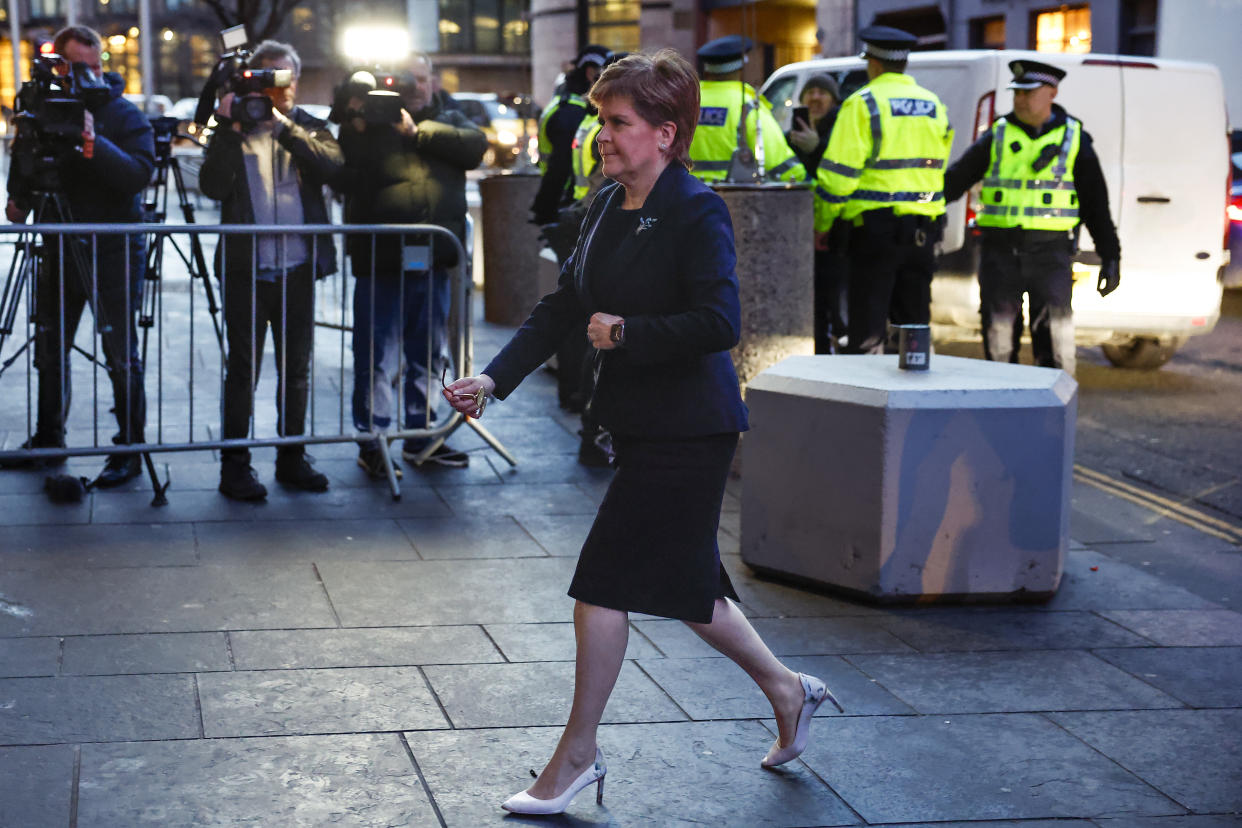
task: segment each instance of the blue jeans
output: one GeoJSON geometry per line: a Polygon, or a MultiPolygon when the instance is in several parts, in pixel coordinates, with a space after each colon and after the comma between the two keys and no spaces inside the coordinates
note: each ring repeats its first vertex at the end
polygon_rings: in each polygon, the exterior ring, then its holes
{"type": "Polygon", "coordinates": [[[355,280],[353,339],[354,369],[353,414],[355,427],[360,431],[387,430],[394,422],[396,409],[395,386],[400,373],[402,354],[406,365],[404,381],[404,428],[423,428],[435,419],[434,411],[429,411],[438,401],[438,387],[442,368],[447,364],[447,324],[451,306],[451,288],[447,269],[437,268],[430,271],[408,272],[401,276],[383,273],[359,274],[355,280]]]}

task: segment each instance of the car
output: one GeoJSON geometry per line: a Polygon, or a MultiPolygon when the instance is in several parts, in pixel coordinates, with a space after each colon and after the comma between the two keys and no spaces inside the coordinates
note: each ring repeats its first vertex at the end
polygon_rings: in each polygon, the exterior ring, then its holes
{"type": "Polygon", "coordinates": [[[484,131],[488,138],[489,146],[483,160],[483,166],[512,167],[524,157],[528,163],[537,155],[537,122],[524,111],[527,105],[523,99],[513,96],[499,96],[494,93],[480,93],[461,92],[452,94],[453,99],[465,114],[484,131]]]}
{"type": "Polygon", "coordinates": [[[1227,227],[1227,245],[1230,255],[1230,259],[1223,272],[1222,282],[1225,288],[1242,287],[1242,130],[1234,130],[1231,135],[1231,144],[1230,148],[1232,165],[1229,199],[1226,209],[1227,227]]]}

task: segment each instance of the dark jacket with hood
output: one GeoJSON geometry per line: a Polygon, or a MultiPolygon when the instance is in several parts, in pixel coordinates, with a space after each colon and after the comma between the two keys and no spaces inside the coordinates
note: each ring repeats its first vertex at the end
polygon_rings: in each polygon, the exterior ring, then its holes
{"type": "MultiPolygon", "coordinates": [[[[87,158],[78,153],[67,153],[57,165],[60,187],[75,222],[91,223],[110,222],[142,222],[142,192],[150,181],[155,164],[153,131],[150,121],[135,105],[122,97],[124,83],[120,75],[109,71],[103,77],[109,88],[108,100],[92,110],[95,135],[93,157],[87,158]]],[[[27,210],[36,208],[31,170],[18,168],[23,165],[15,160],[9,172],[9,194],[20,207],[27,210]]],[[[14,160],[23,157],[19,144],[13,148],[14,160]]]]}
{"type": "MultiPolygon", "coordinates": [[[[435,99],[426,108],[410,113],[418,129],[412,137],[399,134],[392,126],[369,124],[361,132],[348,122],[341,127],[340,142],[346,163],[334,181],[337,189],[346,195],[345,221],[360,224],[433,224],[447,228],[464,244],[467,217],[466,172],[479,166],[487,147],[487,136],[459,109],[442,109],[435,99]]],[[[396,236],[377,235],[374,240],[377,256],[376,273],[399,273],[401,269],[400,242],[396,236]]],[[[354,235],[347,242],[356,276],[371,272],[372,237],[365,235],[354,235]]],[[[456,252],[449,244],[432,240],[435,267],[450,267],[456,264],[456,252]]]]}
{"type": "MultiPolygon", "coordinates": [[[[291,154],[298,181],[304,224],[329,224],[329,218],[323,189],[340,170],[343,160],[341,150],[325,122],[295,106],[289,116],[292,126],[275,126],[275,141],[291,154]]],[[[255,219],[243,152],[243,134],[232,129],[231,122],[226,120],[214,132],[208,144],[199,176],[199,188],[205,196],[221,202],[221,224],[254,224],[255,219]]],[[[221,275],[221,250],[226,251],[229,274],[249,275],[252,267],[253,239],[247,234],[234,234],[223,237],[225,242],[217,248],[215,266],[217,276],[221,275]]],[[[308,256],[312,255],[317,279],[337,271],[336,245],[330,235],[306,236],[308,256]]]]}

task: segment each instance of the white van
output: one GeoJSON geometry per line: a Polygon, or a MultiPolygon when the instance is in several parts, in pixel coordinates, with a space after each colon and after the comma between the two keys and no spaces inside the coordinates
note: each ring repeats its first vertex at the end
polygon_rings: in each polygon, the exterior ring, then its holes
{"type": "MultiPolygon", "coordinates": [[[[1227,261],[1229,150],[1225,98],[1219,70],[1210,64],[1098,54],[1061,54],[996,50],[919,52],[910,56],[908,73],[945,102],[955,134],[950,160],[955,162],[997,117],[1013,110],[1008,63],[1016,59],[1040,60],[1067,70],[1055,101],[1080,120],[1092,137],[1108,185],[1111,215],[1118,228],[1122,251],[1120,288],[1105,298],[1095,292],[1098,263],[1089,233],[1082,232],[1075,264],[1074,314],[1079,345],[1101,344],[1110,362],[1121,367],[1154,368],[1164,364],[1187,337],[1210,332],[1218,320],[1222,290],[1220,279],[1227,261]]],[[[938,339],[978,338],[980,329],[976,233],[968,201],[978,206],[978,187],[971,194],[948,206],[944,242],[932,298],[932,322],[938,339]]],[[[863,60],[856,58],[829,58],[790,64],[776,71],[761,89],[785,129],[806,78],[815,73],[831,74],[846,96],[867,82],[863,60]]]]}

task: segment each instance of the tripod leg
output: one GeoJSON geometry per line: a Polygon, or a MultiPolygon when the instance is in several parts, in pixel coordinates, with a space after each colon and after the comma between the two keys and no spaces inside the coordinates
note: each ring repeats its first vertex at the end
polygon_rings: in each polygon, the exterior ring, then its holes
{"type": "Polygon", "coordinates": [[[142,455],[153,489],[153,499],[150,506],[157,507],[164,506],[168,504],[166,493],[171,481],[170,478],[161,485],[156,469],[149,452],[144,452],[142,455]]]}

